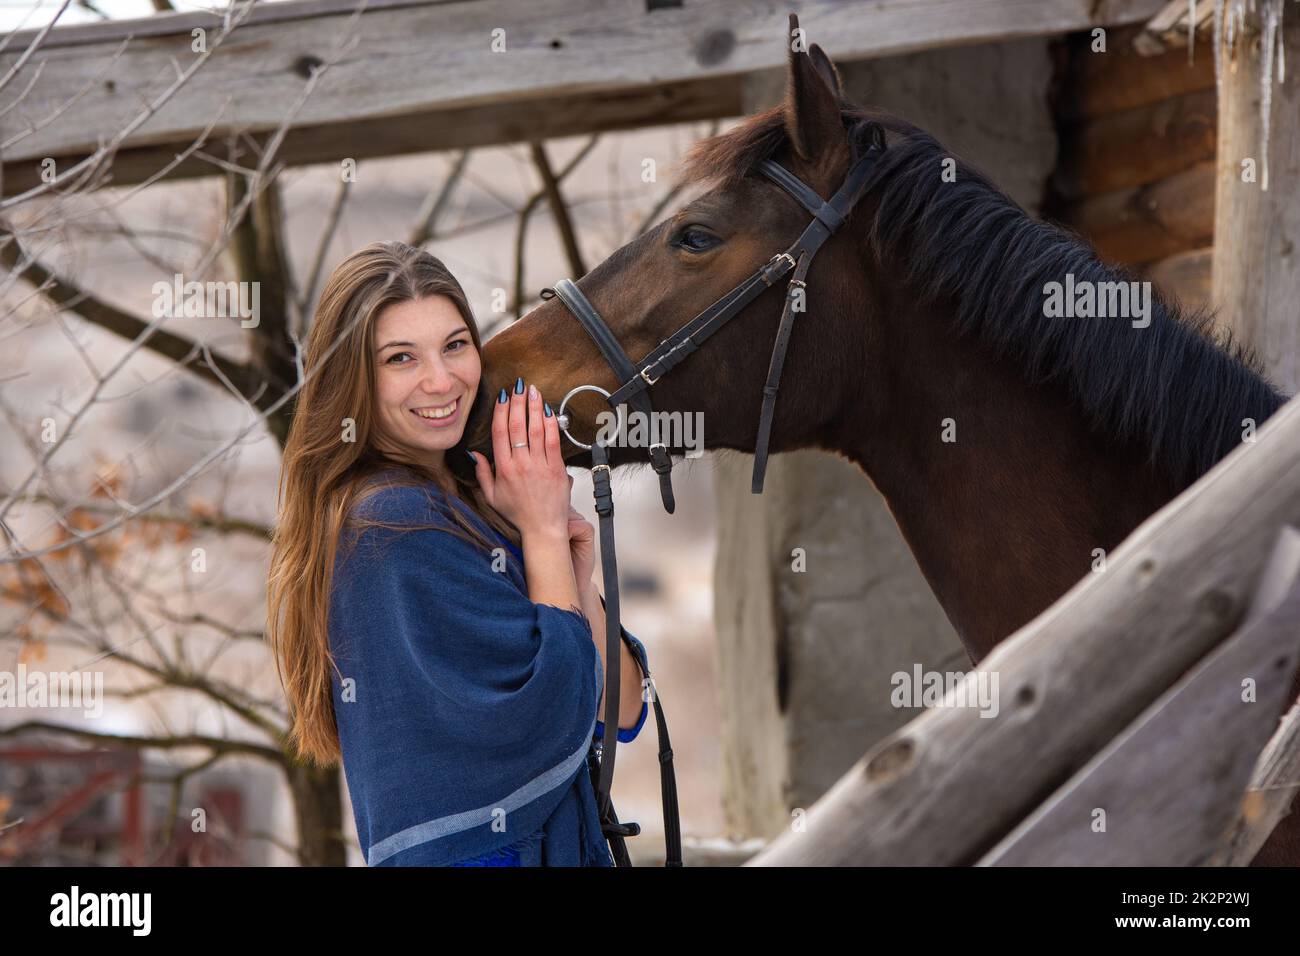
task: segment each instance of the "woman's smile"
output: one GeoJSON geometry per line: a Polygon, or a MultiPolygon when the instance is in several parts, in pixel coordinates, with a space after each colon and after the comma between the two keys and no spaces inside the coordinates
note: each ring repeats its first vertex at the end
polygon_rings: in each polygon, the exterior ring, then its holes
{"type": "Polygon", "coordinates": [[[419,419],[423,425],[437,428],[446,427],[453,424],[459,419],[460,413],[461,397],[459,396],[449,403],[441,406],[426,406],[411,409],[412,413],[419,419]]]}

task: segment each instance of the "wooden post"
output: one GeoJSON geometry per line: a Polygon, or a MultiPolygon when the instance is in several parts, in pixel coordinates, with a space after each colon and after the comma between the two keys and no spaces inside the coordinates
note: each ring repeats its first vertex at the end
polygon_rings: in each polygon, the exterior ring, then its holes
{"type": "MultiPolygon", "coordinates": [[[[1259,50],[1260,36],[1257,29],[1239,42],[1234,69],[1225,58],[1219,112],[1213,271],[1213,297],[1221,320],[1258,350],[1275,385],[1292,395],[1300,388],[1300,251],[1295,247],[1300,241],[1300,119],[1300,91],[1294,75],[1281,85],[1273,77],[1270,142],[1268,146],[1269,189],[1263,190],[1264,157],[1260,111],[1262,60],[1259,50]],[[1254,182],[1243,181],[1243,164],[1253,160],[1254,182]]],[[[1286,3],[1283,41],[1291,57],[1300,56],[1300,10],[1286,3]]]]}

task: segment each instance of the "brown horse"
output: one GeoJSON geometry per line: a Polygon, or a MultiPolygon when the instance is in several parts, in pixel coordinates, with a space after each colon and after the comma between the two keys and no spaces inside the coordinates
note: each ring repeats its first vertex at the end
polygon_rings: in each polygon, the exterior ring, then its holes
{"type": "MultiPolygon", "coordinates": [[[[887,144],[865,196],[816,258],[807,277],[807,308],[794,325],[771,435],[772,452],[814,448],[839,453],[856,463],[880,491],[973,662],[1052,603],[1091,571],[1097,547],[1110,552],[1141,522],[1236,447],[1246,418],[1262,424],[1284,401],[1244,349],[1214,340],[1207,316],[1185,316],[1153,294],[1146,317],[1062,318],[1044,309],[1048,288],[1128,281],[1077,237],[1030,217],[977,171],[952,157],[930,135],[896,117],[846,103],[833,63],[816,45],[790,54],[786,102],[692,148],[682,171],[686,181],[710,185],[709,191],[610,256],[578,283],[631,357],[637,359],[788,245],[807,226],[808,214],[787,192],[752,171],[763,159],[774,159],[826,197],[832,194],[880,124],[887,144]]],[[[656,410],[703,412],[705,447],[754,451],[762,391],[783,302],[782,291],[767,290],[651,390],[656,410]]],[[[621,382],[563,303],[552,299],[487,343],[485,374],[493,390],[524,376],[554,405],[576,385],[596,384],[612,392],[621,382]]],[[[1300,829],[1293,814],[1279,828],[1256,862],[1300,862],[1300,829]]],[[[574,434],[589,442],[605,399],[588,391],[571,402],[574,434]]],[[[612,464],[645,463],[645,449],[613,447],[612,464]]],[[[590,463],[588,454],[564,442],[573,464],[590,463]]]]}

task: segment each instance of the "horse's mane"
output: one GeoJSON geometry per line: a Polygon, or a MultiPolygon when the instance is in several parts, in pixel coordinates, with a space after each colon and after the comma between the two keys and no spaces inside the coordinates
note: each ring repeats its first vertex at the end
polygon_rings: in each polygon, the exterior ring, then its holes
{"type": "MultiPolygon", "coordinates": [[[[1148,447],[1151,465],[1184,488],[1241,443],[1244,417],[1261,424],[1286,401],[1264,377],[1260,359],[1225,328],[1215,326],[1211,310],[1185,314],[1153,289],[1149,327],[1133,328],[1128,319],[1057,319],[1044,317],[1044,287],[1073,273],[1076,283],[1131,281],[1123,270],[1103,264],[1086,241],[1063,228],[1033,219],[977,170],[958,159],[956,181],[938,186],[942,160],[953,156],[927,133],[900,121],[844,103],[840,112],[856,157],[865,146],[873,123],[887,126],[892,136],[867,188],[877,201],[869,237],[877,257],[894,263],[893,272],[919,302],[955,301],[954,332],[973,337],[993,353],[1015,361],[1030,383],[1055,383],[1065,388],[1097,432],[1119,442],[1148,447]]],[[[710,182],[725,186],[750,173],[759,162],[790,148],[781,107],[776,107],[721,135],[695,145],[684,161],[680,175],[685,183],[710,182]]]]}

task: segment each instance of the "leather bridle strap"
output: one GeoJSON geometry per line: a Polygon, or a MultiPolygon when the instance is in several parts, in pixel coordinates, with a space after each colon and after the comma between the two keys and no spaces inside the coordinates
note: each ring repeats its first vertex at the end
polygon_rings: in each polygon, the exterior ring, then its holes
{"type": "Polygon", "coordinates": [[[754,467],[751,480],[751,492],[758,495],[763,489],[771,427],[782,368],[793,324],[794,308],[797,301],[802,312],[806,303],[806,288],[805,279],[812,257],[810,253],[804,252],[800,257],[789,285],[775,344],[770,361],[768,377],[763,389],[763,396],[756,442],[754,467]]]}
{"type": "Polygon", "coordinates": [[[626,402],[659,379],[697,349],[704,341],[765,289],[796,266],[798,256],[805,252],[811,257],[841,223],[856,200],[880,152],[880,147],[873,145],[852,167],[840,188],[829,202],[825,202],[813,191],[777,163],[764,160],[758,170],[785,189],[814,215],[814,219],[789,248],[775,256],[740,285],[708,307],[696,317],[663,341],[640,362],[640,371],[627,379],[609,398],[612,405],[626,402]]]}
{"type": "Polygon", "coordinates": [[[788,341],[796,294],[802,307],[806,302],[804,275],[823,243],[842,225],[847,215],[860,196],[883,147],[874,143],[855,163],[830,201],[826,201],[781,165],[769,160],[761,163],[758,170],[787,191],[815,216],[791,247],[779,254],[731,293],[719,300],[642,359],[641,370],[610,396],[611,405],[628,402],[690,355],[710,336],[768,286],[802,261],[804,270],[791,281],[782,320],[784,335],[779,329],[771,360],[757,439],[751,492],[762,493],[775,398],[788,341]]]}
{"type": "MultiPolygon", "coordinates": [[[[598,515],[602,572],[605,584],[605,594],[602,600],[606,618],[606,636],[604,710],[604,732],[598,768],[590,767],[603,834],[609,842],[617,866],[630,866],[624,839],[640,833],[639,824],[619,822],[610,797],[617,748],[621,679],[621,628],[617,562],[613,518],[614,512],[607,449],[597,440],[591,450],[593,462],[592,473],[596,510],[598,515]]],[[[647,663],[637,660],[644,673],[643,685],[649,689],[655,712],[661,779],[661,803],[664,816],[666,867],[682,867],[680,824],[672,750],[665,715],[647,663]]]]}
{"type": "Polygon", "coordinates": [[[751,492],[758,495],[763,489],[774,408],[786,352],[791,334],[794,314],[807,308],[806,276],[814,256],[823,244],[841,225],[861,194],[878,154],[878,147],[873,145],[855,165],[830,201],[823,202],[820,196],[778,164],[765,160],[761,169],[806,207],[815,217],[798,241],[798,261],[790,282],[764,388],[755,451],[755,462],[751,482],[751,492]]]}
{"type": "Polygon", "coordinates": [[[619,591],[613,518],[614,514],[608,457],[604,445],[597,440],[591,448],[593,489],[598,519],[605,593],[603,601],[606,615],[606,644],[605,667],[606,672],[604,737],[597,794],[599,801],[608,801],[612,781],[615,759],[620,696],[621,646],[621,625],[619,591]]]}
{"type": "Polygon", "coordinates": [[[795,266],[795,260],[788,250],[775,256],[737,287],[715,302],[649,353],[642,361],[640,370],[611,394],[609,401],[613,405],[631,401],[696,350],[710,336],[795,266]]]}
{"type": "Polygon", "coordinates": [[[602,739],[598,778],[595,787],[598,811],[603,833],[614,849],[615,863],[620,866],[629,865],[623,841],[626,836],[635,835],[634,824],[626,825],[618,823],[610,796],[616,752],[621,679],[621,628],[619,590],[613,520],[614,509],[610,484],[610,468],[605,447],[597,438],[592,447],[592,476],[596,510],[598,515],[602,568],[605,590],[603,601],[606,623],[605,678],[604,701],[604,734],[602,739]]]}
{"type": "MultiPolygon", "coordinates": [[[[580,321],[622,384],[608,398],[611,408],[625,403],[644,413],[653,413],[646,390],[679,364],[755,298],[796,267],[799,259],[806,256],[808,266],[825,241],[838,229],[865,190],[871,172],[884,146],[877,140],[856,160],[833,197],[828,202],[778,163],[766,159],[757,168],[812,213],[814,218],[790,247],[772,258],[732,291],[721,297],[658,345],[637,364],[631,361],[602,317],[574,282],[563,278],[542,293],[543,298],[558,297],[580,321]]],[[[671,484],[671,459],[662,443],[649,447],[653,467],[660,477],[661,494],[668,512],[674,511],[671,484]]],[[[760,494],[763,484],[773,410],[768,408],[765,427],[761,418],[751,490],[760,494]]],[[[784,339],[778,334],[764,391],[764,406],[772,406],[790,335],[788,329],[784,339]]],[[[787,309],[792,312],[793,287],[787,296],[787,309]]],[[[806,289],[799,278],[799,297],[804,300],[806,289]]]]}
{"type": "MultiPolygon", "coordinates": [[[[635,368],[611,331],[585,296],[572,281],[566,278],[557,281],[554,287],[543,291],[543,298],[548,298],[546,291],[561,299],[582,324],[620,380],[624,380],[636,376],[635,368]]],[[[662,502],[667,513],[675,512],[675,501],[671,481],[672,462],[665,445],[656,442],[649,449],[652,465],[659,477],[662,502]]],[[[640,393],[627,401],[634,409],[644,414],[649,424],[654,410],[647,394],[640,393]]],[[[617,409],[617,404],[611,399],[611,406],[617,409]]]]}

